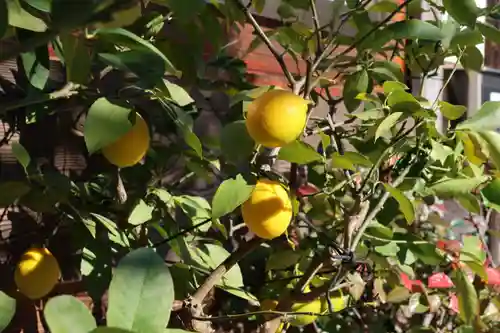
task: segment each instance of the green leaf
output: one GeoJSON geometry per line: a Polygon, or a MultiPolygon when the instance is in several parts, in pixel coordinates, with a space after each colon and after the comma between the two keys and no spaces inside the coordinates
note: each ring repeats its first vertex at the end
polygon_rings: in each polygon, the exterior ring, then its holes
{"type": "Polygon", "coordinates": [[[43,32],[47,30],[47,26],[44,21],[39,18],[32,15],[22,8],[20,0],[6,0],[8,12],[8,21],[10,25],[15,27],[37,32],[43,32]]]}
{"type": "Polygon", "coordinates": [[[24,0],[22,1],[26,3],[30,6],[34,8],[43,12],[49,13],[51,8],[52,2],[54,0],[24,0]]]}
{"type": "Polygon", "coordinates": [[[480,131],[482,132],[478,132],[479,136],[487,143],[488,148],[490,157],[497,169],[500,169],[500,133],[493,131],[480,131]]]}
{"type": "Polygon", "coordinates": [[[463,237],[463,245],[460,251],[460,261],[470,261],[475,262],[481,265],[483,264],[486,258],[486,254],[482,247],[482,243],[481,239],[477,236],[471,235],[472,236],[463,237]]]}
{"type": "Polygon", "coordinates": [[[0,207],[6,207],[12,204],[19,198],[26,194],[30,191],[30,187],[28,183],[17,181],[9,181],[0,183],[0,207]]]}
{"type": "Polygon", "coordinates": [[[18,142],[13,142],[11,145],[12,152],[13,154],[16,158],[18,162],[22,165],[25,170],[26,171],[31,161],[31,158],[27,150],[18,142]]]}
{"type": "Polygon", "coordinates": [[[371,71],[384,80],[388,80],[403,81],[403,73],[401,69],[400,65],[395,62],[391,61],[375,61],[373,67],[369,70],[371,71]]]}
{"type": "Polygon", "coordinates": [[[384,32],[392,34],[393,39],[418,39],[434,41],[439,41],[442,37],[442,33],[440,29],[434,25],[428,22],[416,19],[409,19],[411,20],[399,21],[392,24],[387,28],[388,32],[384,32]]]}
{"type": "Polygon", "coordinates": [[[137,333],[162,333],[169,322],[170,313],[174,299],[174,289],[172,277],[168,268],[161,257],[154,250],[147,248],[140,248],[129,253],[121,259],[115,270],[110,284],[108,296],[107,325],[130,330],[137,333]]]}
{"type": "MultiPolygon", "coordinates": [[[[201,266],[212,270],[217,268],[221,264],[230,256],[229,252],[219,245],[211,244],[199,244],[201,245],[191,247],[191,252],[193,259],[201,266]]],[[[227,286],[237,288],[244,287],[243,279],[240,267],[236,264],[224,275],[221,282],[216,285],[221,286],[227,286]]]]}
{"type": "Polygon", "coordinates": [[[166,80],[164,80],[164,82],[172,100],[180,106],[183,107],[187,105],[192,104],[194,101],[185,89],[178,85],[166,80]]]}
{"type": "Polygon", "coordinates": [[[356,152],[345,152],[343,155],[335,151],[331,156],[331,167],[336,168],[352,170],[356,170],[355,165],[360,165],[366,167],[370,167],[372,164],[370,160],[364,156],[356,152]]]}
{"type": "Polygon", "coordinates": [[[259,300],[253,295],[244,289],[244,287],[240,288],[237,288],[225,285],[217,286],[217,287],[231,294],[236,296],[254,303],[257,303],[259,300]]]}
{"type": "Polygon", "coordinates": [[[421,108],[420,104],[413,95],[404,91],[400,90],[394,90],[387,98],[387,103],[393,110],[391,111],[409,112],[416,111],[421,108]]]}
{"type": "Polygon", "coordinates": [[[277,157],[282,160],[288,161],[292,163],[304,164],[308,164],[312,162],[322,160],[323,157],[319,154],[316,150],[306,143],[297,140],[281,148],[277,157]]]}
{"type": "Polygon", "coordinates": [[[468,29],[463,29],[465,30],[460,31],[454,35],[450,43],[450,48],[454,48],[463,49],[467,46],[474,46],[480,44],[484,42],[483,36],[482,36],[480,31],[468,29]]]}
{"type": "Polygon", "coordinates": [[[348,111],[352,112],[356,110],[361,104],[361,100],[357,99],[358,94],[362,93],[367,91],[369,86],[369,78],[367,70],[362,70],[349,75],[348,75],[345,81],[343,92],[344,103],[348,111]]]}
{"type": "Polygon", "coordinates": [[[389,132],[397,123],[402,115],[402,112],[395,112],[386,117],[379,125],[376,130],[375,135],[375,141],[382,136],[389,132]]]}
{"type": "Polygon", "coordinates": [[[469,212],[471,213],[480,214],[481,208],[480,203],[478,199],[475,195],[471,194],[464,194],[462,195],[457,197],[457,199],[462,206],[469,212]]]}
{"type": "Polygon", "coordinates": [[[154,210],[154,207],[147,204],[144,200],[140,199],[135,206],[130,214],[128,218],[128,223],[134,225],[139,225],[149,221],[152,219],[152,214],[154,210]]]}
{"type": "Polygon", "coordinates": [[[495,43],[500,44],[500,30],[489,23],[477,22],[477,25],[480,31],[486,39],[495,43]]]}
{"type": "Polygon", "coordinates": [[[432,149],[430,156],[432,160],[441,162],[441,164],[444,164],[447,158],[450,154],[453,154],[453,150],[451,148],[431,139],[431,143],[432,149]]]}
{"type": "Polygon", "coordinates": [[[408,223],[408,224],[412,224],[415,218],[415,212],[414,207],[410,200],[408,198],[403,192],[398,189],[393,187],[388,184],[384,184],[386,191],[390,193],[393,198],[398,202],[399,206],[400,209],[408,223]]]}
{"type": "Polygon", "coordinates": [[[391,303],[401,303],[409,299],[411,295],[410,291],[406,288],[401,286],[397,286],[387,294],[386,302],[391,303]]]}
{"type": "MultiPolygon", "coordinates": [[[[205,198],[196,196],[183,195],[181,196],[172,197],[175,203],[186,215],[191,221],[191,225],[195,225],[207,220],[211,219],[211,208],[209,203],[205,198]]],[[[205,233],[210,228],[210,224],[206,223],[197,229],[205,233]]]]}
{"type": "Polygon", "coordinates": [[[206,4],[205,0],[185,0],[181,1],[175,0],[156,0],[153,2],[167,6],[172,11],[174,16],[182,21],[187,22],[193,19],[197,14],[201,12],[206,4]]]}
{"type": "Polygon", "coordinates": [[[440,101],[439,103],[440,111],[447,119],[452,120],[456,120],[463,116],[463,115],[467,110],[466,106],[460,105],[454,105],[444,101],[440,101]]]}
{"type": "Polygon", "coordinates": [[[252,193],[254,187],[248,184],[242,176],[239,174],[233,179],[228,179],[222,182],[215,194],[212,201],[212,218],[216,219],[230,213],[248,199],[252,193]]]}
{"type": "Polygon", "coordinates": [[[482,106],[473,116],[458,124],[457,129],[464,129],[480,131],[486,131],[491,130],[493,131],[500,128],[500,102],[487,101],[482,106]]]}
{"type": "Polygon", "coordinates": [[[266,270],[282,270],[287,268],[297,263],[302,256],[302,252],[286,249],[281,251],[275,252],[271,254],[266,262],[266,270]]]}
{"type": "Polygon", "coordinates": [[[488,177],[482,176],[483,177],[467,178],[458,178],[454,179],[446,178],[435,183],[430,185],[430,189],[438,196],[443,197],[453,197],[459,195],[466,194],[471,192],[484,182],[488,180],[488,177]]]}
{"type": "Polygon", "coordinates": [[[120,70],[127,72],[129,71],[137,75],[144,85],[148,88],[154,88],[155,86],[163,84],[163,79],[165,72],[165,64],[163,60],[155,54],[146,50],[128,50],[116,54],[106,53],[101,53],[98,55],[100,60],[106,64],[120,70]],[[146,62],[149,66],[143,66],[146,62]]]}
{"type": "Polygon", "coordinates": [[[460,61],[462,65],[465,69],[469,69],[475,71],[480,72],[482,68],[483,62],[483,56],[480,50],[475,46],[467,46],[464,51],[460,61]]]}
{"type": "Polygon", "coordinates": [[[5,35],[7,31],[9,26],[8,17],[8,13],[7,2],[5,1],[0,1],[0,39],[2,39],[4,35],[5,35]]]}
{"type": "Polygon", "coordinates": [[[3,332],[5,329],[9,324],[13,318],[15,314],[16,310],[16,299],[12,298],[6,294],[2,291],[0,291],[0,332],[3,332]]]}
{"type": "Polygon", "coordinates": [[[394,92],[397,91],[402,91],[409,90],[409,88],[404,84],[400,82],[396,81],[387,81],[383,83],[383,90],[385,95],[389,95],[394,92]]]}
{"type": "Polygon", "coordinates": [[[459,23],[463,25],[466,25],[472,28],[475,26],[479,10],[474,0],[443,0],[443,5],[447,12],[459,23]]]}
{"type": "Polygon", "coordinates": [[[39,90],[43,90],[48,82],[50,69],[48,49],[46,45],[38,48],[35,51],[31,52],[22,53],[20,56],[22,61],[24,72],[31,86],[39,90]]]}
{"type": "MultiPolygon", "coordinates": [[[[113,327],[99,327],[89,332],[90,333],[136,333],[129,330],[113,327]]],[[[170,333],[170,331],[167,331],[167,333],[170,333]]],[[[54,333],[56,333],[55,331],[54,333]]]]}
{"type": "Polygon", "coordinates": [[[458,304],[459,310],[459,314],[462,319],[465,323],[469,325],[474,323],[479,313],[479,303],[478,296],[474,287],[467,277],[466,273],[462,270],[455,270],[453,274],[452,279],[457,289],[458,304]]]}
{"type": "Polygon", "coordinates": [[[103,39],[109,42],[123,46],[128,47],[135,50],[147,50],[155,54],[163,60],[165,65],[166,70],[173,74],[178,72],[170,61],[161,51],[148,41],[143,39],[131,32],[127,30],[120,28],[102,28],[104,29],[99,29],[94,32],[95,36],[103,39]]]}
{"type": "Polygon", "coordinates": [[[374,248],[376,252],[384,256],[389,257],[395,257],[399,251],[400,249],[398,245],[396,243],[392,242],[381,246],[375,246],[374,248]]]}
{"type": "Polygon", "coordinates": [[[226,159],[227,159],[231,162],[236,163],[247,160],[252,154],[255,144],[251,137],[249,135],[244,120],[240,120],[226,125],[222,130],[220,140],[222,153],[226,159]]]}
{"type": "Polygon", "coordinates": [[[500,206],[500,179],[496,178],[489,182],[488,185],[481,190],[481,193],[489,202],[500,206]]]}
{"type": "Polygon", "coordinates": [[[70,33],[64,33],[60,35],[60,39],[63,51],[66,71],[66,77],[68,81],[84,85],[88,83],[91,67],[91,58],[89,50],[86,45],[86,39],[82,36],[75,36],[70,33]]]}
{"type": "Polygon", "coordinates": [[[91,154],[114,142],[129,131],[133,126],[129,119],[132,110],[116,104],[112,102],[104,97],[101,97],[94,102],[89,109],[84,127],[84,136],[86,145],[88,150],[91,154]]]}
{"type": "Polygon", "coordinates": [[[44,317],[51,332],[56,333],[63,333],[67,332],[78,333],[87,333],[96,328],[97,327],[95,319],[85,304],[73,296],[67,295],[62,295],[51,298],[46,304],[43,311],[44,317]]]}

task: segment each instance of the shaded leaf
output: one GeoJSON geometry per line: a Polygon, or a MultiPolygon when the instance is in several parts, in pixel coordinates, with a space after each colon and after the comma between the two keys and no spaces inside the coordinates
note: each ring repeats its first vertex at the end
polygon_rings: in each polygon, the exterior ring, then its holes
{"type": "Polygon", "coordinates": [[[392,34],[393,39],[420,39],[424,40],[437,41],[442,38],[442,34],[440,29],[434,25],[428,22],[416,19],[409,19],[411,20],[400,21],[392,24],[387,28],[389,33],[393,33],[392,34]]]}
{"type": "Polygon", "coordinates": [[[30,186],[28,183],[16,181],[9,181],[7,182],[0,183],[0,207],[6,207],[12,204],[19,198],[26,194],[30,191],[30,186]]]}
{"type": "Polygon", "coordinates": [[[226,125],[222,130],[220,139],[222,152],[225,158],[234,163],[241,162],[249,158],[252,154],[255,144],[249,135],[244,120],[240,120],[226,125]]]}
{"type": "Polygon", "coordinates": [[[441,162],[443,165],[447,158],[450,154],[453,154],[453,150],[449,147],[442,144],[436,141],[432,140],[430,140],[431,142],[432,150],[430,154],[432,160],[441,162]]]}
{"type": "Polygon", "coordinates": [[[6,33],[9,26],[8,10],[6,1],[0,1],[0,39],[2,39],[5,34],[6,33]]]}
{"type": "Polygon", "coordinates": [[[13,155],[15,156],[18,162],[22,165],[25,170],[27,169],[31,161],[31,158],[27,150],[18,142],[13,142],[11,145],[13,155]]]}
{"type": "Polygon", "coordinates": [[[448,13],[459,23],[470,27],[474,27],[476,23],[477,17],[479,10],[474,0],[443,0],[443,5],[448,13]]]}
{"type": "Polygon", "coordinates": [[[405,301],[408,300],[411,294],[409,290],[407,288],[399,286],[397,286],[387,294],[387,299],[385,300],[389,303],[400,303],[405,301]]]}
{"type": "Polygon", "coordinates": [[[39,90],[43,90],[48,82],[50,69],[48,49],[46,45],[45,46],[39,47],[34,51],[30,52],[23,53],[20,55],[24,72],[31,86],[39,90]]]}
{"type": "Polygon", "coordinates": [[[101,97],[92,104],[87,115],[84,127],[84,136],[86,145],[89,153],[93,153],[114,142],[129,131],[133,126],[129,119],[132,110],[116,104],[112,102],[104,97],[101,97]]]}
{"type": "Polygon", "coordinates": [[[361,100],[357,99],[358,94],[362,93],[367,91],[369,86],[369,78],[367,70],[362,70],[349,75],[346,79],[344,84],[343,93],[344,103],[348,111],[352,112],[356,110],[361,104],[361,100]]]}
{"type": "Polygon", "coordinates": [[[386,117],[378,126],[375,133],[375,140],[376,140],[387,133],[397,124],[399,120],[402,115],[402,112],[395,112],[386,117]]]}
{"type": "Polygon", "coordinates": [[[80,84],[84,84],[88,83],[91,66],[91,56],[85,44],[86,42],[84,36],[76,36],[70,33],[65,33],[60,35],[60,39],[63,51],[66,71],[66,77],[68,81],[80,84]]]}
{"type": "Polygon", "coordinates": [[[135,206],[130,214],[128,218],[128,223],[134,225],[139,225],[149,221],[152,219],[152,214],[154,210],[154,207],[147,204],[144,200],[140,199],[135,206]]]}
{"type": "Polygon", "coordinates": [[[246,180],[239,174],[238,174],[235,179],[228,179],[222,182],[215,194],[212,201],[212,218],[216,219],[230,213],[248,199],[252,193],[254,187],[247,184],[246,180]]]}
{"type": "Polygon", "coordinates": [[[323,157],[319,154],[316,150],[306,143],[297,140],[281,148],[278,157],[279,159],[291,162],[291,163],[306,164],[316,161],[322,160],[323,157]]]}
{"type": "Polygon", "coordinates": [[[482,106],[474,115],[457,125],[457,129],[465,129],[481,131],[495,130],[500,128],[500,102],[487,101],[482,106]]]}
{"type": "Polygon", "coordinates": [[[387,257],[395,257],[399,251],[400,249],[398,245],[396,243],[392,242],[385,245],[379,246],[375,246],[375,251],[380,254],[387,257]]]}
{"type": "Polygon", "coordinates": [[[469,69],[475,71],[480,72],[482,68],[483,64],[483,55],[479,49],[475,46],[467,46],[464,51],[462,57],[460,58],[460,62],[465,69],[469,69]]]}
{"type": "Polygon", "coordinates": [[[449,103],[444,101],[440,101],[439,103],[440,111],[447,119],[452,120],[456,120],[463,116],[467,110],[466,106],[460,105],[453,105],[449,103]]]}
{"type": "Polygon", "coordinates": [[[22,8],[20,0],[6,0],[7,7],[8,11],[8,21],[10,25],[15,27],[37,32],[43,32],[47,30],[47,25],[39,18],[32,15],[22,8]]]}
{"type": "MultiPolygon", "coordinates": [[[[230,256],[229,252],[219,245],[211,244],[202,244],[202,245],[191,248],[192,257],[200,266],[214,270],[230,256]]],[[[217,284],[219,286],[227,286],[237,288],[244,286],[240,267],[239,265],[235,265],[223,276],[222,281],[217,284]]]]}
{"type": "Polygon", "coordinates": [[[289,250],[285,250],[281,251],[272,253],[266,262],[266,270],[271,270],[275,269],[278,270],[285,269],[297,263],[302,256],[302,255],[299,251],[289,250]]]}
{"type": "Polygon", "coordinates": [[[162,259],[154,250],[147,248],[141,248],[131,252],[121,259],[114,272],[109,289],[109,300],[107,312],[107,325],[114,327],[131,330],[137,333],[162,333],[168,324],[174,296],[173,281],[169,270],[162,259]]]}
{"type": "Polygon", "coordinates": [[[408,223],[408,224],[412,224],[415,218],[415,212],[414,207],[410,200],[408,198],[403,192],[398,189],[393,187],[388,184],[384,184],[385,188],[398,203],[400,209],[408,223]]]}
{"type": "Polygon", "coordinates": [[[12,298],[6,294],[2,291],[0,291],[0,332],[3,332],[4,330],[9,324],[13,318],[15,314],[16,310],[16,299],[12,298]]]}
{"type": "Polygon", "coordinates": [[[98,29],[94,32],[95,36],[99,37],[112,43],[138,50],[146,50],[151,52],[155,54],[163,60],[165,65],[166,70],[174,74],[178,72],[173,65],[167,57],[157,48],[151,43],[143,39],[131,32],[127,30],[120,28],[101,28],[103,29],[98,29]]]}
{"type": "Polygon", "coordinates": [[[44,317],[51,332],[58,333],[58,332],[87,333],[96,328],[97,326],[95,319],[90,312],[85,304],[73,296],[67,295],[61,295],[52,298],[44,305],[44,317]]]}
{"type": "Polygon", "coordinates": [[[453,279],[455,283],[457,290],[459,314],[463,321],[467,324],[473,324],[475,320],[479,313],[479,303],[477,294],[475,289],[463,270],[455,270],[454,273],[453,279]]]}
{"type": "Polygon", "coordinates": [[[487,181],[488,177],[484,176],[483,177],[467,178],[462,178],[452,179],[448,178],[435,183],[430,185],[430,189],[437,195],[441,197],[452,197],[463,194],[470,193],[480,185],[486,181],[487,181]]]}
{"type": "Polygon", "coordinates": [[[498,169],[500,169],[500,133],[493,131],[480,131],[482,132],[478,132],[479,136],[487,143],[490,157],[493,162],[497,168],[498,169]]]}
{"type": "Polygon", "coordinates": [[[482,22],[477,22],[477,25],[480,31],[486,39],[487,39],[498,44],[500,44],[500,30],[492,25],[488,23],[482,22]]]}

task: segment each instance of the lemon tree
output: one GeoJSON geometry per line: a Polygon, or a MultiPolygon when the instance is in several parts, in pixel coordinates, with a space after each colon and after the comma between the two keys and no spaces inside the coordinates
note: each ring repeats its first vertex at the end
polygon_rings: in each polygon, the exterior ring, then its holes
{"type": "Polygon", "coordinates": [[[500,252],[499,233],[494,218],[500,208],[500,103],[490,100],[474,111],[446,100],[451,78],[437,88],[428,86],[447,67],[452,78],[458,71],[479,72],[485,63],[480,45],[500,43],[499,5],[489,4],[480,9],[473,0],[335,1],[307,0],[227,0],[223,1],[175,0],[2,0],[0,4],[0,115],[5,133],[0,154],[0,205],[5,211],[0,225],[3,273],[0,294],[0,331],[9,332],[22,326],[18,318],[32,318],[19,303],[39,305],[51,333],[161,333],[242,331],[247,332],[416,332],[494,332],[500,330],[498,293],[500,252]],[[440,215],[441,200],[454,201],[467,212],[461,230],[440,215]],[[67,283],[82,287],[81,295],[63,295],[67,283]],[[3,230],[4,219],[11,220],[12,230],[3,230]],[[87,304],[104,304],[101,313],[87,304]],[[81,302],[82,294],[94,302],[81,302]]]}

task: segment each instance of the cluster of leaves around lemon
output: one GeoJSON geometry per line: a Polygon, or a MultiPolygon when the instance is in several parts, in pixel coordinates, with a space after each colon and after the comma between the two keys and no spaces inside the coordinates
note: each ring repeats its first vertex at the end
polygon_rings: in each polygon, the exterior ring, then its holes
{"type": "MultiPolygon", "coordinates": [[[[172,277],[168,268],[161,257],[152,249],[142,248],[130,252],[120,260],[113,274],[109,288],[109,302],[106,319],[106,327],[97,327],[96,321],[87,306],[75,297],[68,295],[54,296],[45,303],[43,314],[50,331],[54,333],[65,333],[69,332],[84,333],[179,333],[188,331],[167,328],[174,297],[174,285],[172,277]]],[[[0,329],[5,328],[14,315],[16,306],[15,300],[1,293],[1,303],[0,329]]]]}

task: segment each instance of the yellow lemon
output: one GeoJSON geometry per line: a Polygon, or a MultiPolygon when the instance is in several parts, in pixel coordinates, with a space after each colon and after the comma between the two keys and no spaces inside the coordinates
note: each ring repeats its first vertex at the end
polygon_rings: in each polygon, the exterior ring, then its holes
{"type": "MultiPolygon", "coordinates": [[[[297,303],[292,306],[292,312],[302,312],[321,313],[322,309],[322,302],[318,299],[308,303],[297,303]]],[[[291,326],[295,326],[298,327],[307,325],[313,323],[317,319],[317,315],[309,315],[304,314],[300,315],[294,315],[289,322],[291,326]]]]}
{"type": "Polygon", "coordinates": [[[47,248],[32,248],[25,252],[18,263],[17,266],[14,277],[15,282],[20,293],[31,299],[38,299],[47,295],[54,287],[57,283],[61,274],[59,265],[56,259],[47,248]]]}
{"type": "Polygon", "coordinates": [[[136,114],[135,123],[129,131],[113,143],[103,148],[102,152],[105,158],[111,163],[121,168],[132,166],[136,164],[143,159],[149,147],[150,141],[150,135],[148,126],[144,119],[137,113],[136,114]]]}
{"type": "Polygon", "coordinates": [[[292,204],[287,191],[280,183],[266,179],[260,179],[257,183],[250,197],[242,206],[242,215],[245,223],[251,232],[255,233],[259,237],[266,239],[272,239],[279,236],[285,232],[291,221],[292,215],[292,204]]]}
{"type": "Polygon", "coordinates": [[[249,105],[246,120],[246,126],[249,134],[255,142],[266,147],[280,147],[292,142],[300,136],[306,124],[307,116],[308,102],[303,98],[285,90],[272,90],[262,94],[249,105]]]}

